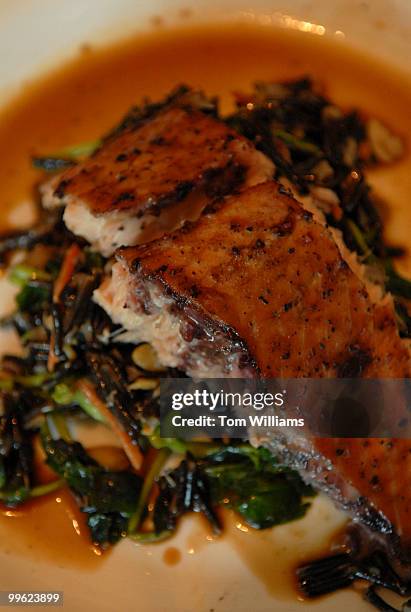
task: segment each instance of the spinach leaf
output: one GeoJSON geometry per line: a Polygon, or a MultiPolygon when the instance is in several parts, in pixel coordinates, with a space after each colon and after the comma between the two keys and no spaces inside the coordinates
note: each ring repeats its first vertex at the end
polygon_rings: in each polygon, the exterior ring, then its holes
{"type": "Polygon", "coordinates": [[[29,281],[21,290],[16,297],[16,302],[20,311],[25,312],[30,312],[32,313],[42,311],[45,306],[51,297],[51,284],[41,281],[29,281]]]}
{"type": "Polygon", "coordinates": [[[296,473],[278,463],[275,457],[265,448],[255,448],[248,444],[235,444],[220,448],[214,453],[195,460],[189,453],[178,467],[160,478],[158,482],[159,492],[154,509],[153,517],[156,534],[170,533],[175,530],[178,519],[185,513],[190,511],[201,512],[208,520],[216,533],[222,529],[215,510],[217,506],[227,505],[240,514],[249,525],[257,529],[262,529],[303,517],[309,505],[304,498],[315,495],[313,489],[305,484],[296,473]]]}
{"type": "Polygon", "coordinates": [[[230,448],[209,458],[203,469],[209,480],[211,489],[211,497],[214,503],[227,505],[240,514],[249,525],[257,529],[263,529],[287,522],[302,517],[310,505],[303,499],[314,494],[313,490],[303,482],[297,474],[285,467],[281,466],[268,450],[263,448],[255,449],[251,447],[243,454],[238,454],[237,449],[230,448]]]}
{"type": "Polygon", "coordinates": [[[248,443],[242,443],[238,444],[232,443],[233,444],[223,445],[216,451],[207,455],[208,461],[212,464],[216,464],[226,462],[230,463],[237,462],[243,463],[250,462],[255,470],[271,471],[275,473],[281,472],[282,473],[288,470],[285,466],[279,463],[277,458],[266,448],[262,447],[255,448],[248,443]]]}
{"type": "Polygon", "coordinates": [[[100,513],[96,512],[89,515],[87,522],[93,542],[101,546],[112,545],[116,543],[127,534],[128,517],[118,513],[100,513]]]}
{"type": "Polygon", "coordinates": [[[141,488],[141,478],[130,471],[124,471],[118,472],[106,470],[89,456],[82,445],[77,442],[69,442],[63,439],[53,440],[47,431],[43,429],[42,436],[42,444],[47,457],[47,463],[58,475],[65,479],[67,483],[79,501],[81,510],[88,515],[88,524],[93,542],[100,545],[113,544],[126,534],[128,521],[135,509],[141,488]]]}

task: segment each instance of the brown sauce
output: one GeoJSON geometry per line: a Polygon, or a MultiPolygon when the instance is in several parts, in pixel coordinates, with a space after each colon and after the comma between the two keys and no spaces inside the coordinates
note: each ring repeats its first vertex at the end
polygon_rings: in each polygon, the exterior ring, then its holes
{"type": "Polygon", "coordinates": [[[74,500],[68,490],[63,489],[16,509],[10,509],[0,506],[0,521],[1,547],[6,554],[20,555],[35,560],[40,556],[45,560],[59,567],[73,567],[90,570],[97,569],[107,553],[103,553],[91,544],[84,515],[80,512],[74,500]]]}
{"type": "MultiPolygon", "coordinates": [[[[52,153],[68,145],[94,139],[116,123],[129,107],[146,96],[160,97],[180,82],[204,88],[207,94],[220,94],[224,110],[229,110],[230,92],[248,89],[255,80],[284,79],[310,74],[324,83],[329,94],[339,104],[358,107],[378,117],[400,133],[409,145],[411,141],[411,94],[410,79],[320,37],[238,25],[184,29],[144,35],[111,48],[84,50],[76,60],[31,85],[5,108],[0,117],[0,229],[30,221],[28,210],[19,206],[33,199],[34,189],[40,177],[29,165],[32,154],[52,153]]],[[[59,565],[73,565],[94,568],[100,559],[88,540],[84,519],[76,509],[70,495],[63,491],[19,510],[0,512],[1,546],[25,555],[43,556],[59,565]],[[4,536],[5,530],[10,534],[10,545],[4,536]]],[[[266,532],[252,533],[227,520],[227,536],[238,554],[264,583],[269,591],[284,595],[289,594],[292,570],[299,561],[321,553],[329,544],[330,534],[312,533],[317,527],[314,520],[309,530],[303,520],[293,523],[287,537],[284,526],[273,531],[273,538],[266,532]],[[268,561],[273,557],[278,560],[274,566],[268,561]]],[[[386,233],[395,244],[409,245],[410,213],[406,205],[411,188],[410,158],[406,157],[402,162],[372,174],[373,181],[391,206],[386,233]]],[[[180,558],[177,549],[168,548],[164,554],[165,564],[174,565],[180,558]]]]}
{"type": "Polygon", "coordinates": [[[181,560],[181,553],[179,549],[175,547],[168,547],[164,552],[163,557],[164,563],[169,566],[173,566],[178,564],[181,560]]]}
{"type": "MultiPolygon", "coordinates": [[[[227,542],[248,569],[264,586],[268,593],[277,599],[288,600],[297,598],[303,600],[302,596],[297,590],[295,569],[302,564],[330,554],[337,550],[342,550],[347,519],[343,513],[336,511],[329,500],[319,497],[303,519],[271,529],[257,530],[250,527],[235,513],[224,509],[220,514],[224,528],[222,540],[227,542]]],[[[194,555],[210,545],[216,545],[216,538],[212,536],[209,529],[197,520],[185,542],[186,553],[194,555]]]]}

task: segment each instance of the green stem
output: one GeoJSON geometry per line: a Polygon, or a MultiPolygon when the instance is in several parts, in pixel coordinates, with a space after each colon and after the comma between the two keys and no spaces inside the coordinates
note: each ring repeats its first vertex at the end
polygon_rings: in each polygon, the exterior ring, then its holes
{"type": "Polygon", "coordinates": [[[168,539],[173,535],[173,531],[165,530],[157,534],[157,533],[153,532],[147,532],[133,533],[128,536],[131,540],[137,543],[147,544],[152,543],[158,543],[164,541],[168,539]]]}
{"type": "Polygon", "coordinates": [[[74,159],[76,159],[89,156],[93,153],[100,147],[102,143],[102,139],[98,139],[66,147],[53,156],[54,157],[68,157],[74,159]]]}
{"type": "Polygon", "coordinates": [[[160,432],[160,428],[156,427],[154,431],[149,437],[150,444],[157,450],[167,448],[171,451],[178,454],[185,454],[186,450],[186,444],[178,439],[174,438],[165,438],[161,437],[160,432]]]}
{"type": "Polygon", "coordinates": [[[209,455],[216,453],[224,449],[224,445],[216,443],[208,442],[188,442],[186,445],[186,451],[192,454],[195,458],[199,458],[206,457],[209,455]]]}
{"type": "Polygon", "coordinates": [[[23,264],[19,264],[12,267],[9,273],[8,278],[12,283],[17,285],[23,287],[30,281],[39,280],[48,282],[52,280],[51,275],[43,270],[39,269],[23,264]]]}
{"type": "MultiPolygon", "coordinates": [[[[53,492],[61,488],[65,485],[65,481],[62,478],[57,480],[43,485],[41,485],[34,487],[29,491],[27,496],[22,500],[25,501],[38,498],[53,492]]],[[[5,501],[9,500],[12,492],[0,492],[0,500],[5,501]]]]}
{"type": "Polygon", "coordinates": [[[189,452],[196,457],[203,457],[213,453],[217,452],[223,448],[222,444],[218,444],[207,442],[186,442],[177,438],[161,437],[160,432],[160,428],[158,425],[150,436],[148,436],[150,444],[156,449],[168,448],[172,452],[176,454],[185,454],[189,452]]]}
{"type": "Polygon", "coordinates": [[[18,384],[24,387],[29,388],[36,388],[41,386],[45,381],[52,380],[55,374],[45,373],[40,373],[38,374],[29,375],[23,376],[17,376],[0,379],[0,390],[12,390],[15,384],[18,384]]]}
{"type": "Polygon", "coordinates": [[[283,141],[284,143],[293,148],[304,152],[319,155],[321,154],[321,150],[317,146],[312,143],[297,138],[292,134],[281,129],[273,130],[273,135],[283,141]]]}
{"type": "Polygon", "coordinates": [[[65,405],[76,404],[89,416],[95,420],[102,423],[106,423],[105,419],[95,405],[91,403],[83,392],[77,389],[72,391],[69,386],[64,383],[60,383],[53,389],[52,398],[58,405],[65,405]]]}
{"type": "Polygon", "coordinates": [[[138,528],[140,524],[147,499],[149,495],[155,480],[171,453],[170,449],[164,448],[159,451],[155,459],[152,463],[145,477],[143,485],[136,509],[129,522],[128,529],[129,534],[133,534],[138,528]]]}
{"type": "Polygon", "coordinates": [[[361,230],[353,220],[347,218],[347,224],[350,231],[358,247],[361,251],[365,259],[370,263],[374,262],[374,257],[371,250],[366,241],[361,230]]]}
{"type": "Polygon", "coordinates": [[[47,484],[37,486],[30,490],[30,498],[37,498],[46,495],[59,489],[65,486],[65,479],[59,479],[47,484]]]}

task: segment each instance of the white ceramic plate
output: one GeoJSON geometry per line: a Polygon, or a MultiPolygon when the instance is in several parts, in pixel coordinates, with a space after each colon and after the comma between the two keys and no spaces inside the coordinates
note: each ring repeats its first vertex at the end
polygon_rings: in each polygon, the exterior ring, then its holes
{"type": "MultiPolygon", "coordinates": [[[[315,543],[334,531],[343,518],[324,500],[319,497],[305,519],[255,536],[245,532],[243,526],[233,524],[228,537],[218,542],[206,537],[196,520],[185,520],[176,538],[170,543],[148,547],[138,547],[128,542],[121,543],[99,568],[92,571],[75,569],[67,563],[51,563],[22,543],[17,545],[0,525],[0,590],[63,590],[65,599],[64,610],[75,610],[180,612],[189,611],[292,612],[301,610],[303,605],[295,598],[281,598],[281,585],[286,582],[279,560],[287,556],[297,559],[302,550],[315,548],[315,543]],[[182,560],[174,566],[166,566],[162,556],[171,545],[180,550],[182,560]],[[278,595],[273,595],[269,587],[271,573],[278,595]]],[[[211,19],[218,13],[220,18],[257,21],[269,27],[272,23],[307,31],[320,27],[323,34],[345,38],[346,44],[369,50],[406,69],[411,45],[411,3],[407,0],[332,0],[258,1],[212,0],[203,5],[200,1],[149,0],[0,0],[0,94],[4,100],[14,93],[28,80],[73,54],[82,42],[105,42],[150,26],[151,17],[161,15],[170,23],[181,19],[181,9],[191,8],[193,21],[211,19]]],[[[360,612],[370,609],[355,592],[347,591],[309,605],[318,612],[333,610],[340,612],[348,608],[360,612]]],[[[0,286],[0,294],[5,302],[4,290],[0,286]]],[[[38,541],[43,539],[40,531],[38,541]]]]}

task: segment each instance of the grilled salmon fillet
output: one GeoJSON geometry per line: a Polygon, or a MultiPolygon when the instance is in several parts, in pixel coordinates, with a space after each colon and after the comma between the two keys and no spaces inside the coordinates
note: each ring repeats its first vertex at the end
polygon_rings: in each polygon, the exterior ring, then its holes
{"type": "Polygon", "coordinates": [[[67,170],[42,187],[43,203],[44,207],[65,206],[64,219],[66,226],[76,234],[85,238],[104,255],[109,256],[117,247],[139,244],[160,236],[166,231],[178,227],[184,219],[196,219],[210,197],[231,193],[242,185],[252,185],[273,177],[274,165],[248,141],[212,116],[194,108],[191,103],[193,92],[186,92],[179,96],[173,96],[164,104],[153,105],[150,111],[125,124],[125,128],[115,132],[91,157],[67,170]]]}
{"type": "Polygon", "coordinates": [[[96,298],[106,307],[113,319],[136,331],[136,338],[147,332],[139,328],[139,320],[146,329],[157,315],[178,322],[176,350],[170,359],[164,351],[163,336],[151,338],[165,364],[181,368],[196,376],[207,372],[209,365],[203,370],[202,364],[210,350],[213,362],[221,354],[225,363],[224,375],[247,374],[268,377],[352,377],[360,375],[380,377],[407,377],[410,373],[409,353],[398,334],[390,297],[376,305],[371,302],[364,284],[349,268],[327,228],[320,224],[276,183],[270,181],[216,203],[195,223],[187,223],[182,229],[146,245],[119,251],[112,276],[96,294],[96,298]],[[237,371],[225,354],[229,343],[231,352],[242,354],[237,371]]]}
{"type": "MultiPolygon", "coordinates": [[[[330,232],[280,186],[271,180],[220,201],[207,208],[200,219],[161,239],[143,246],[120,250],[111,274],[94,296],[115,321],[128,329],[128,340],[151,342],[165,365],[181,368],[191,376],[208,377],[330,377],[409,378],[411,373],[410,352],[398,334],[391,298],[387,296],[377,303],[372,300],[363,281],[347,264],[330,232]]],[[[383,533],[395,555],[404,554],[411,536],[411,443],[405,440],[321,439],[296,436],[295,431],[255,442],[269,445],[286,461],[330,495],[376,533],[383,533]]]]}

